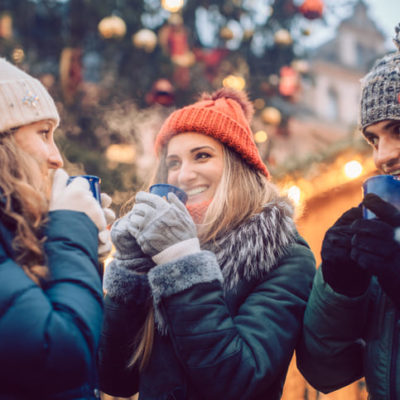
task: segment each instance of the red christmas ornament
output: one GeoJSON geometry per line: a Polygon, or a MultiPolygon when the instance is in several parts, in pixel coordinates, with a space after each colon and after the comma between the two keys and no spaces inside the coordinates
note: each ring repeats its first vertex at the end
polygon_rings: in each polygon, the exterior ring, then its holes
{"type": "Polygon", "coordinates": [[[323,1],[321,0],[305,0],[303,4],[299,7],[299,10],[304,17],[311,20],[321,18],[323,13],[324,5],[323,1]]]}
{"type": "Polygon", "coordinates": [[[169,80],[162,78],[155,81],[153,85],[150,92],[146,96],[146,101],[149,105],[158,104],[165,106],[171,106],[175,101],[175,90],[173,86],[169,80]]]}
{"type": "Polygon", "coordinates": [[[299,88],[299,80],[298,73],[292,68],[288,66],[283,66],[280,70],[279,92],[282,96],[286,96],[288,97],[292,96],[296,93],[299,88]]]}

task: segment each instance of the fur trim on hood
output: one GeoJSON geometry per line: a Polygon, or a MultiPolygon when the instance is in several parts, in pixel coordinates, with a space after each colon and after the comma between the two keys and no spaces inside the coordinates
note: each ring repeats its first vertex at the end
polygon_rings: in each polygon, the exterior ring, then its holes
{"type": "Polygon", "coordinates": [[[201,248],[211,251],[216,254],[217,261],[221,268],[224,279],[224,288],[230,290],[236,287],[240,279],[249,280],[253,278],[260,278],[270,271],[285,252],[290,244],[293,243],[295,234],[295,227],[292,216],[293,214],[293,208],[284,197],[277,200],[266,204],[261,213],[253,216],[245,222],[225,236],[212,243],[208,243],[201,248]]]}

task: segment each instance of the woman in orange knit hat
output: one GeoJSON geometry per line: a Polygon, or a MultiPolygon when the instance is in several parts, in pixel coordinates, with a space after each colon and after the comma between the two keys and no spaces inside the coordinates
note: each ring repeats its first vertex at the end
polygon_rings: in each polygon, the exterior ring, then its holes
{"type": "Polygon", "coordinates": [[[203,95],[198,102],[173,112],[165,122],[157,136],[155,146],[159,160],[153,183],[168,183],[183,189],[187,195],[186,207],[173,193],[169,193],[167,200],[152,193],[140,192],[135,196],[133,209],[115,223],[111,233],[116,249],[115,256],[105,273],[105,319],[99,354],[101,389],[108,394],[125,397],[140,392],[140,399],[280,399],[288,366],[300,334],[302,318],[315,270],[315,262],[309,247],[296,231],[293,219],[293,209],[287,198],[280,196],[276,188],[269,180],[269,172],[258,154],[249,123],[254,110],[245,93],[222,89],[210,95],[203,95]]]}

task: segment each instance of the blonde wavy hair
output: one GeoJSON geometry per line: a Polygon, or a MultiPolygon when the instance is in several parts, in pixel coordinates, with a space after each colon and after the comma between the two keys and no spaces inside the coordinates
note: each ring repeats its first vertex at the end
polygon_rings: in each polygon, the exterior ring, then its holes
{"type": "Polygon", "coordinates": [[[30,278],[40,286],[48,272],[43,247],[44,238],[42,238],[40,232],[45,222],[48,209],[48,201],[44,193],[44,187],[37,187],[32,171],[38,170],[38,161],[18,147],[15,142],[13,133],[18,129],[16,128],[0,134],[0,219],[14,234],[12,245],[15,255],[15,260],[30,278]]]}
{"type": "MultiPolygon", "coordinates": [[[[199,239],[201,244],[207,243],[216,240],[227,232],[237,227],[253,215],[260,213],[264,205],[280,197],[277,188],[259,171],[251,167],[236,153],[228,147],[223,146],[224,166],[222,176],[214,197],[207,210],[202,224],[197,226],[199,239]]],[[[150,359],[154,335],[154,311],[151,305],[145,322],[137,338],[135,338],[134,353],[128,364],[129,368],[138,363],[140,370],[144,369],[150,359]]],[[[167,183],[167,168],[166,163],[167,145],[162,150],[155,174],[149,186],[155,183],[167,183]]],[[[128,201],[131,206],[134,201],[134,197],[128,201]]]]}

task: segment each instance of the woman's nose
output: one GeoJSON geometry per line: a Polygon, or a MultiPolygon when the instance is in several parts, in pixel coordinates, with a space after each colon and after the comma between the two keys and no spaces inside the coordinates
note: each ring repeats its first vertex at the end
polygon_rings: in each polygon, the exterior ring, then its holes
{"type": "Polygon", "coordinates": [[[180,186],[184,186],[194,179],[195,179],[196,175],[197,175],[194,166],[189,162],[183,162],[178,175],[178,181],[180,186]]]}
{"type": "Polygon", "coordinates": [[[49,155],[48,160],[48,164],[49,168],[54,169],[60,168],[64,165],[63,160],[59,150],[55,143],[54,142],[51,146],[49,155]]]}

